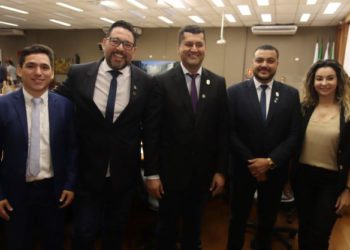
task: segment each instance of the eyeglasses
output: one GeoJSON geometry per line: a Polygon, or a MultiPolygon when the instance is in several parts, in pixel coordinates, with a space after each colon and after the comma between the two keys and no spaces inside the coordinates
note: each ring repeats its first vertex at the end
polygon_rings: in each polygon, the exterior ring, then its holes
{"type": "Polygon", "coordinates": [[[130,42],[126,41],[123,41],[118,38],[114,37],[107,37],[107,38],[112,46],[117,47],[119,47],[121,43],[122,44],[124,49],[127,50],[131,50],[134,46],[134,44],[130,42]]]}

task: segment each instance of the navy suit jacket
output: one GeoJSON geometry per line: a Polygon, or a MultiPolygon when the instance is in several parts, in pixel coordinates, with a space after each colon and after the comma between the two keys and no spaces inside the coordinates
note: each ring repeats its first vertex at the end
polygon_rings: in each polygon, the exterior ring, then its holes
{"type": "Polygon", "coordinates": [[[151,130],[153,120],[148,109],[149,96],[153,88],[151,78],[144,72],[131,64],[131,82],[129,103],[114,123],[109,123],[94,102],[93,97],[97,75],[101,61],[84,64],[73,65],[69,71],[65,82],[57,88],[57,92],[66,96],[74,102],[75,106],[75,114],[79,148],[78,167],[78,191],[97,193],[101,191],[104,185],[108,165],[110,162],[110,168],[113,188],[117,191],[122,191],[131,187],[137,183],[141,179],[140,168],[140,146],[141,138],[144,144],[145,160],[145,164],[151,163],[153,153],[150,153],[150,141],[153,137],[151,130]]]}
{"type": "Polygon", "coordinates": [[[164,187],[169,190],[183,190],[190,185],[194,185],[204,190],[208,190],[214,173],[220,173],[225,174],[228,166],[228,116],[227,97],[225,79],[203,68],[201,78],[199,98],[196,114],[193,111],[190,95],[186,83],[185,76],[180,65],[178,65],[161,75],[155,76],[155,88],[154,95],[151,99],[152,105],[152,110],[158,120],[159,130],[159,162],[145,169],[146,175],[152,175],[159,174],[164,187]]]}
{"type": "Polygon", "coordinates": [[[292,156],[296,151],[297,144],[300,131],[301,117],[300,101],[298,91],[294,88],[274,80],[272,89],[268,115],[266,121],[263,120],[256,88],[253,79],[231,86],[228,90],[228,94],[230,115],[230,139],[232,155],[233,176],[241,171],[248,171],[248,160],[261,157],[265,158],[270,157],[276,165],[276,169],[272,171],[268,171],[268,175],[275,176],[273,175],[287,174],[288,164],[292,156]]]}
{"type": "MultiPolygon", "coordinates": [[[[0,163],[0,200],[7,198],[12,205],[15,206],[21,203],[26,194],[26,172],[28,153],[28,134],[27,119],[24,96],[22,89],[0,97],[0,150],[4,153],[0,163]]],[[[63,190],[74,191],[76,172],[76,156],[75,133],[73,121],[73,106],[69,100],[54,93],[48,92],[49,129],[50,145],[52,165],[54,174],[54,178],[55,192],[57,196],[57,202],[63,190]]]]}

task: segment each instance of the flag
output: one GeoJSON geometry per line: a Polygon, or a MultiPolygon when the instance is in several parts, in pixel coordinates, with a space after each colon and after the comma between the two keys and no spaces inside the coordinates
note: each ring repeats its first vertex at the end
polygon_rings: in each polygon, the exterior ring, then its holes
{"type": "Polygon", "coordinates": [[[319,49],[319,45],[318,40],[315,45],[314,57],[313,62],[314,64],[317,60],[318,62],[318,55],[319,49]]]}
{"type": "Polygon", "coordinates": [[[329,42],[328,40],[326,47],[324,55],[324,58],[322,59],[326,60],[330,58],[329,55],[329,42]]]}
{"type": "Polygon", "coordinates": [[[333,40],[330,53],[330,59],[333,59],[334,61],[335,55],[335,43],[333,40]]]}
{"type": "Polygon", "coordinates": [[[321,40],[319,47],[318,56],[318,60],[321,60],[322,59],[323,51],[323,40],[321,40]]]}

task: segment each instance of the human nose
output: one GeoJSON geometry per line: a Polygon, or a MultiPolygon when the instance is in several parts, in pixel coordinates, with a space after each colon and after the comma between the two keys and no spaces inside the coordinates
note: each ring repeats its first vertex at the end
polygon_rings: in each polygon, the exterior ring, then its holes
{"type": "Polygon", "coordinates": [[[42,74],[42,69],[38,66],[34,68],[35,74],[40,75],[42,74]]]}

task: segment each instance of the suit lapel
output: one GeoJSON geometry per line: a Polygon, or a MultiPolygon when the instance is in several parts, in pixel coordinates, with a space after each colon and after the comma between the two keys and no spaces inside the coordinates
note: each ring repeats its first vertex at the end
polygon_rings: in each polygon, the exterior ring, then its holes
{"type": "Polygon", "coordinates": [[[246,86],[247,88],[248,95],[247,96],[249,97],[249,101],[253,110],[256,115],[257,119],[258,120],[263,124],[265,123],[264,119],[263,119],[259,101],[256,88],[254,83],[253,79],[252,79],[248,81],[246,86]]]}
{"type": "Polygon", "coordinates": [[[269,107],[268,116],[267,114],[267,119],[266,123],[268,124],[276,110],[277,106],[278,107],[280,95],[281,95],[281,83],[274,81],[271,92],[270,102],[269,107]]]}
{"type": "MultiPolygon", "coordinates": [[[[213,85],[212,86],[213,80],[214,79],[211,79],[207,71],[203,68],[202,67],[202,72],[200,84],[200,92],[199,92],[196,117],[197,122],[199,120],[201,115],[206,109],[205,107],[207,103],[207,98],[211,93],[213,85]]],[[[191,103],[191,107],[192,109],[192,105],[191,103]]]]}
{"type": "Polygon", "coordinates": [[[49,92],[48,95],[48,109],[49,125],[49,129],[50,141],[53,142],[54,142],[54,139],[52,138],[53,132],[54,131],[56,130],[56,124],[55,119],[56,115],[55,114],[55,110],[57,110],[57,100],[53,94],[49,92]]]}
{"type": "Polygon", "coordinates": [[[25,136],[25,140],[28,141],[28,128],[26,111],[24,97],[22,88],[13,94],[14,102],[14,106],[18,115],[19,119],[21,125],[25,136]]]}

